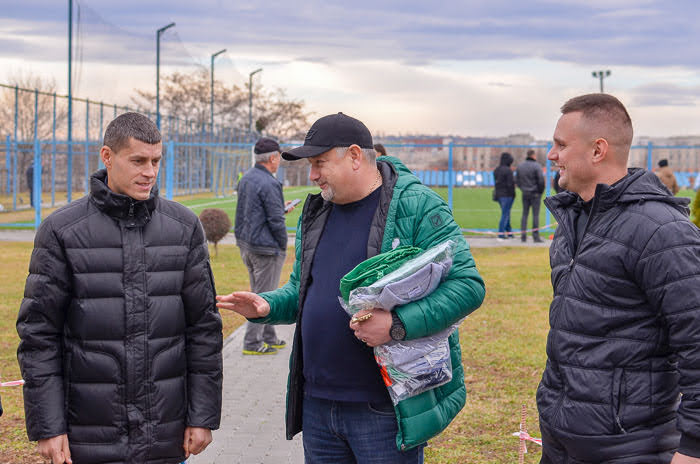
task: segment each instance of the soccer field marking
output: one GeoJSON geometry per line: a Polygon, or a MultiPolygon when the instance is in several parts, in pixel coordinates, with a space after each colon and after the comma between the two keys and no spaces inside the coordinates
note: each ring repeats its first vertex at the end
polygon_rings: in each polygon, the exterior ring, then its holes
{"type": "Polygon", "coordinates": [[[218,200],[212,201],[205,203],[189,205],[185,205],[187,208],[192,209],[209,206],[218,205],[229,203],[235,203],[238,201],[234,198],[223,198],[218,200]]]}

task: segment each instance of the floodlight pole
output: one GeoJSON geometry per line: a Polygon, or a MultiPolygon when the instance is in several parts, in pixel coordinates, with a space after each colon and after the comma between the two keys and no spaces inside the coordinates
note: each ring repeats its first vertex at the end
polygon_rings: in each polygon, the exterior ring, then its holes
{"type": "Polygon", "coordinates": [[[211,124],[211,128],[212,140],[214,133],[214,61],[217,56],[227,51],[223,49],[211,55],[211,96],[210,100],[211,108],[211,118],[210,122],[211,124]]]}
{"type": "Polygon", "coordinates": [[[600,93],[604,93],[604,87],[603,82],[604,78],[610,76],[612,71],[608,70],[602,70],[598,71],[593,71],[591,75],[595,78],[599,78],[600,82],[600,93]]]}
{"type": "Polygon", "coordinates": [[[157,90],[156,95],[156,120],[157,126],[160,131],[161,128],[161,122],[159,106],[159,81],[160,59],[160,38],[162,33],[166,30],[170,28],[175,26],[175,22],[173,22],[157,30],[156,36],[157,40],[157,64],[156,87],[157,90]]]}
{"type": "Polygon", "coordinates": [[[253,133],[252,128],[252,79],[253,75],[257,73],[262,71],[262,67],[249,74],[249,135],[253,133]]]}

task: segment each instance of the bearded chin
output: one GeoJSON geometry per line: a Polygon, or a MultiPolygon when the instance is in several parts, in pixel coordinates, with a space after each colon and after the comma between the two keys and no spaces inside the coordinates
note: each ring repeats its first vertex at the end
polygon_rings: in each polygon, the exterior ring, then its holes
{"type": "Polygon", "coordinates": [[[324,200],[327,201],[331,201],[334,196],[334,194],[333,190],[329,187],[325,188],[327,189],[321,191],[321,195],[324,200]]]}

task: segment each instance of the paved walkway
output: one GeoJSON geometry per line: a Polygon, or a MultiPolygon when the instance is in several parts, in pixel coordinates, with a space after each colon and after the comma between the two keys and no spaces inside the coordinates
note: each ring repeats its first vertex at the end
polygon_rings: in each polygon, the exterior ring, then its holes
{"type": "Polygon", "coordinates": [[[228,338],[223,351],[224,363],[224,382],[221,428],[213,433],[213,443],[202,453],[187,460],[188,464],[231,464],[235,463],[258,464],[298,464],[304,462],[301,434],[297,435],[292,441],[285,440],[284,413],[285,409],[288,366],[294,326],[276,326],[278,336],[290,344],[275,355],[257,356],[245,356],[241,354],[245,324],[228,338]]]}
{"type": "MultiPolygon", "coordinates": [[[[527,242],[523,242],[517,237],[506,241],[500,242],[493,236],[467,236],[467,240],[472,248],[497,247],[507,246],[516,247],[526,246],[533,247],[549,247],[551,240],[546,239],[551,232],[547,232],[542,235],[543,239],[543,243],[534,243],[530,235],[527,242]]],[[[34,230],[26,229],[17,230],[9,229],[0,229],[0,241],[34,242],[34,230]]],[[[235,234],[229,233],[218,243],[223,244],[235,244],[235,234]]],[[[294,235],[289,235],[289,245],[294,243],[294,235]]]]}

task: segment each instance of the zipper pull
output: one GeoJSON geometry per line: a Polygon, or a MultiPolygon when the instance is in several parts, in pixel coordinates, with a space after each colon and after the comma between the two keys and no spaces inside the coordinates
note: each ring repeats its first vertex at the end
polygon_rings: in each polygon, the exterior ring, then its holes
{"type": "Polygon", "coordinates": [[[130,201],[129,209],[129,213],[128,214],[130,217],[134,215],[134,202],[132,201],[130,201]]]}
{"type": "Polygon", "coordinates": [[[574,259],[573,257],[570,261],[570,262],[568,267],[569,271],[573,268],[574,263],[574,259]]]}

